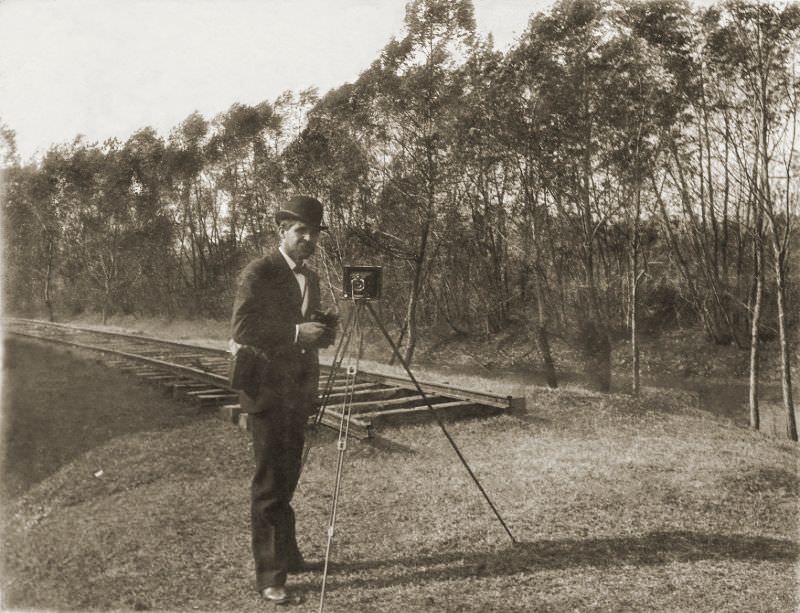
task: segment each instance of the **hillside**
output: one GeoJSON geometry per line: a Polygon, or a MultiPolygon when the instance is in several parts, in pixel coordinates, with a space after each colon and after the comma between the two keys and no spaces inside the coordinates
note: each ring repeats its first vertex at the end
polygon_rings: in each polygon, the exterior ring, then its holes
{"type": "MultiPolygon", "coordinates": [[[[527,410],[518,414],[452,423],[450,430],[520,543],[512,546],[436,427],[427,425],[383,428],[375,441],[349,445],[327,606],[329,611],[786,611],[796,609],[798,447],[723,423],[690,407],[685,394],[647,393],[640,403],[622,395],[603,396],[575,389],[552,391],[530,387],[527,410]]],[[[28,475],[25,494],[6,500],[3,531],[3,599],[6,607],[61,610],[257,611],[263,608],[252,591],[247,501],[251,462],[247,433],[213,418],[191,415],[155,391],[85,358],[15,342],[3,412],[16,437],[28,430],[48,474],[28,475]],[[74,429],[41,426],[45,411],[49,422],[74,429]]],[[[310,560],[322,558],[336,451],[332,437],[326,436],[312,452],[296,497],[301,546],[310,560]]],[[[293,580],[307,600],[297,611],[316,611],[320,576],[310,573],[293,580]]],[[[6,458],[3,482],[16,472],[31,448],[16,446],[17,457],[6,458]]]]}

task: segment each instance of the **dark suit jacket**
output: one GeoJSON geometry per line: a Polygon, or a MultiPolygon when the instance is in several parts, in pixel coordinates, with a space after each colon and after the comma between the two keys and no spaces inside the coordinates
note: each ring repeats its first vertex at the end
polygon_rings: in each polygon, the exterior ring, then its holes
{"type": "MultiPolygon", "coordinates": [[[[253,261],[245,267],[239,278],[232,318],[232,337],[238,344],[259,348],[261,356],[256,360],[250,384],[242,387],[241,404],[245,411],[253,413],[266,411],[274,407],[286,407],[303,411],[309,415],[316,411],[319,369],[317,349],[303,349],[294,343],[296,324],[303,322],[302,297],[296,278],[281,253],[276,248],[271,254],[253,261]]],[[[306,270],[308,301],[307,315],[320,308],[319,278],[314,271],[306,270]]]]}

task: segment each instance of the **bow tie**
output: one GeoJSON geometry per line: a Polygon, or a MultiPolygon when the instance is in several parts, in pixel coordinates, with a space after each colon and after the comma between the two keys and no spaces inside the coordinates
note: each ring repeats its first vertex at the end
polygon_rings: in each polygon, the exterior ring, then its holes
{"type": "Polygon", "coordinates": [[[307,268],[304,263],[303,265],[302,263],[297,265],[293,268],[293,272],[296,274],[300,274],[305,275],[307,272],[307,268]]]}

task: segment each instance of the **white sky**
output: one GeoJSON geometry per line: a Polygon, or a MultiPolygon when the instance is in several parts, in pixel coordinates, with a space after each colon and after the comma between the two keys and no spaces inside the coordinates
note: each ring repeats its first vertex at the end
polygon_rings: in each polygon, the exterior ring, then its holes
{"type": "MultiPolygon", "coordinates": [[[[140,127],[154,126],[163,136],[195,110],[209,118],[237,102],[252,104],[276,98],[283,91],[317,86],[322,93],[354,79],[376,58],[385,44],[402,30],[405,0],[0,0],[0,120],[15,131],[19,152],[25,162],[35,153],[43,154],[52,143],[69,142],[80,133],[93,142],[114,136],[124,140],[140,127]]],[[[493,32],[498,49],[506,49],[525,28],[530,14],[547,8],[553,0],[474,0],[478,29],[484,34],[493,32]]]]}

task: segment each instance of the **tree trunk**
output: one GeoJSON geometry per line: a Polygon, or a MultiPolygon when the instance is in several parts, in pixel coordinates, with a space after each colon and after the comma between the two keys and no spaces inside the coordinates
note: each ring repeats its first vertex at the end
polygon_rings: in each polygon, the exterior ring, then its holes
{"type": "Polygon", "coordinates": [[[784,407],[787,413],[787,437],[793,441],[798,441],[798,434],[793,399],[791,375],[791,360],[786,326],[785,307],[785,269],[782,256],[786,254],[774,243],[776,281],[779,334],[781,351],[782,389],[784,407]]]}
{"type": "Polygon", "coordinates": [[[751,313],[750,363],[749,376],[749,405],[750,427],[756,430],[760,430],[759,393],[759,372],[760,360],[759,331],[763,293],[763,248],[760,225],[757,220],[754,241],[754,273],[755,287],[751,313]]]}
{"type": "MultiPolygon", "coordinates": [[[[408,321],[406,318],[403,323],[396,342],[396,345],[398,348],[401,347],[407,330],[408,325],[408,321]]],[[[396,355],[393,351],[389,361],[390,366],[394,364],[396,359],[396,355]]]]}
{"type": "Polygon", "coordinates": [[[637,307],[638,299],[638,286],[641,276],[638,271],[640,239],[639,225],[641,206],[641,186],[639,185],[637,190],[635,206],[635,216],[633,220],[632,237],[630,248],[630,265],[631,269],[630,278],[631,287],[630,322],[630,332],[632,359],[632,392],[637,398],[640,394],[640,348],[638,342],[638,311],[637,307]]]}
{"type": "Polygon", "coordinates": [[[54,322],[54,315],[50,292],[54,253],[54,244],[51,239],[48,243],[48,255],[43,294],[44,303],[48,313],[48,318],[50,322],[54,322]]]}
{"type": "Polygon", "coordinates": [[[102,323],[104,326],[107,322],[107,317],[109,308],[110,300],[110,289],[107,277],[104,281],[104,288],[102,308],[102,323]]]}
{"type": "Polygon", "coordinates": [[[549,344],[549,337],[547,327],[547,319],[544,308],[543,294],[539,274],[538,267],[534,274],[535,280],[535,288],[537,304],[538,318],[536,329],[536,336],[538,349],[542,359],[547,385],[554,389],[558,387],[558,383],[555,366],[549,344]]]}
{"type": "MultiPolygon", "coordinates": [[[[526,254],[532,249],[534,254],[534,264],[532,268],[537,309],[536,341],[538,350],[542,360],[545,377],[548,386],[554,389],[558,387],[558,383],[556,369],[549,343],[548,322],[545,306],[541,267],[541,238],[544,221],[539,219],[536,205],[537,199],[530,189],[531,181],[525,180],[525,211],[527,219],[525,226],[527,230],[524,234],[526,254]]],[[[524,296],[526,274],[529,269],[526,259],[523,271],[523,277],[521,281],[521,289],[524,296]]],[[[546,215],[546,194],[543,208],[542,206],[543,215],[546,215]]],[[[524,177],[530,176],[527,168],[524,177]]]]}
{"type": "Polygon", "coordinates": [[[590,315],[581,318],[577,328],[578,342],[582,354],[585,371],[590,387],[605,393],[609,392],[611,387],[611,346],[609,337],[602,325],[599,325],[590,315]]]}
{"type": "MultiPolygon", "coordinates": [[[[760,79],[760,144],[759,142],[762,168],[761,178],[762,184],[761,193],[763,210],[768,219],[772,241],[776,289],[776,298],[778,317],[779,338],[781,351],[782,388],[784,407],[787,413],[787,435],[790,440],[797,441],[798,435],[792,394],[791,371],[791,361],[786,326],[785,301],[786,265],[787,248],[782,239],[778,227],[770,183],[770,170],[769,123],[770,119],[766,79],[760,79]]],[[[785,223],[790,224],[792,219],[786,218],[785,223]]]]}
{"type": "Polygon", "coordinates": [[[554,389],[558,387],[558,383],[554,361],[550,349],[548,332],[546,326],[540,324],[536,326],[537,336],[537,344],[543,363],[546,381],[549,387],[554,389]]]}
{"type": "Polygon", "coordinates": [[[586,316],[580,325],[580,340],[586,363],[587,371],[592,383],[600,391],[609,393],[611,385],[611,342],[607,322],[601,309],[595,279],[594,240],[594,225],[591,204],[591,159],[590,154],[591,134],[587,132],[585,145],[582,156],[581,191],[580,197],[581,205],[583,251],[582,257],[587,291],[587,307],[584,311],[586,316]]]}
{"type": "Polygon", "coordinates": [[[408,340],[404,356],[404,361],[407,366],[411,365],[417,339],[417,331],[416,312],[421,292],[422,284],[424,263],[427,252],[427,245],[431,222],[427,221],[422,230],[419,251],[415,259],[414,278],[408,305],[407,322],[408,340]]]}
{"type": "Polygon", "coordinates": [[[634,253],[633,260],[631,294],[630,326],[631,338],[632,366],[632,389],[633,395],[638,397],[640,394],[640,351],[638,343],[637,316],[637,302],[638,278],[636,274],[636,258],[634,253]]]}
{"type": "MultiPolygon", "coordinates": [[[[415,282],[409,299],[407,315],[407,323],[408,339],[403,358],[406,365],[410,366],[414,354],[417,336],[416,312],[419,296],[419,292],[415,282]]],[[[415,272],[415,277],[419,276],[420,272],[418,266],[415,272]]]]}

